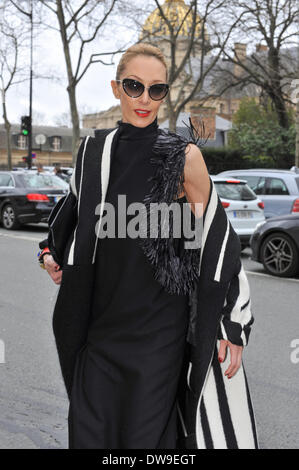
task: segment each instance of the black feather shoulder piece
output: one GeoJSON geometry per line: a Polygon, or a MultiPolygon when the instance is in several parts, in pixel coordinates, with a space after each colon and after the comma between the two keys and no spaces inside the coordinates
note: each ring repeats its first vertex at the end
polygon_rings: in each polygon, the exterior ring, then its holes
{"type": "Polygon", "coordinates": [[[192,292],[199,275],[200,248],[185,248],[184,242],[189,240],[182,234],[180,239],[174,237],[173,217],[169,215],[172,210],[155,219],[154,213],[157,209],[157,204],[165,203],[171,208],[173,203],[180,204],[182,210],[181,203],[184,199],[190,213],[191,221],[194,216],[186,198],[180,198],[180,202],[176,202],[177,197],[183,192],[185,157],[186,146],[190,143],[198,144],[198,139],[194,135],[193,126],[189,128],[190,140],[174,133],[158,129],[158,135],[152,149],[153,154],[150,161],[155,167],[154,175],[148,180],[152,183],[151,192],[143,199],[143,215],[141,225],[141,237],[139,241],[142,249],[154,269],[154,277],[164,288],[170,294],[187,294],[192,292]],[[157,230],[154,234],[150,229],[151,220],[156,220],[157,230]]]}

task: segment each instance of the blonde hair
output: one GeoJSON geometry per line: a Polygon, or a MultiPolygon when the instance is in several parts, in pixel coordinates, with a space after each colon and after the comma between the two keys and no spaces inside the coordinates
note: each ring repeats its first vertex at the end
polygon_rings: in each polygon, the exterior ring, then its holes
{"type": "Polygon", "coordinates": [[[166,80],[168,77],[168,71],[166,61],[164,56],[161,50],[157,47],[147,43],[139,43],[135,44],[128,48],[122,56],[118,65],[116,75],[116,80],[119,80],[121,75],[124,71],[126,66],[131,59],[140,55],[148,56],[157,58],[164,66],[166,70],[166,80]]]}

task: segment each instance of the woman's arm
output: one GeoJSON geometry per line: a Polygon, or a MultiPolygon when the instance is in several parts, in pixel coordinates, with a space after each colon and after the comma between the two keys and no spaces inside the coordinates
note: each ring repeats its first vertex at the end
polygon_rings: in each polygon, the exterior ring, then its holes
{"type": "Polygon", "coordinates": [[[185,152],[186,156],[184,172],[184,188],[187,199],[191,206],[192,211],[197,217],[201,217],[207,205],[210,191],[210,179],[207,168],[200,149],[194,144],[189,144],[186,148],[185,152]],[[199,206],[200,211],[196,210],[194,203],[202,204],[202,208],[199,206]]]}
{"type": "MultiPolygon", "coordinates": [[[[76,216],[77,212],[76,207],[78,196],[77,197],[78,191],[76,180],[80,182],[80,173],[77,169],[77,163],[70,179],[68,194],[59,201],[53,209],[48,219],[49,229],[48,237],[39,243],[40,250],[49,249],[50,253],[43,255],[43,264],[49,275],[56,284],[61,284],[62,272],[61,268],[63,263],[62,261],[65,247],[69,236],[72,232],[76,224],[76,216]]],[[[86,138],[84,138],[79,148],[77,157],[78,167],[80,170],[80,162],[82,158],[86,138]]]]}
{"type": "MultiPolygon", "coordinates": [[[[207,206],[210,192],[210,179],[207,168],[200,149],[194,144],[189,144],[186,148],[185,152],[186,156],[184,172],[184,188],[187,199],[191,206],[193,213],[198,217],[202,216],[207,206]],[[203,204],[196,210],[195,203],[203,204]]],[[[228,340],[221,339],[218,354],[218,358],[220,362],[224,361],[226,354],[227,347],[229,346],[231,362],[224,374],[229,378],[233,377],[236,373],[241,365],[243,346],[234,344],[228,340]]]]}

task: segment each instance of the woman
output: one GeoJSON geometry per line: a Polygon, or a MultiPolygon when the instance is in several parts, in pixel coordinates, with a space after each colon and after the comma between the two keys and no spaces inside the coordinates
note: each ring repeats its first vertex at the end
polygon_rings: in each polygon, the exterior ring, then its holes
{"type": "Polygon", "coordinates": [[[122,119],[117,128],[109,133],[97,132],[81,144],[68,196],[55,207],[49,219],[50,230],[48,239],[39,244],[43,251],[39,257],[53,280],[60,288],[54,311],[53,326],[63,375],[70,400],[69,417],[69,448],[136,448],[257,447],[254,421],[249,394],[241,362],[243,346],[247,343],[250,327],[253,321],[247,297],[238,321],[232,314],[239,307],[241,287],[248,293],[247,280],[240,262],[239,244],[216,194],[198,146],[175,135],[161,132],[157,124],[157,113],[168,92],[166,62],[160,50],[152,45],[140,44],[127,49],[118,66],[116,80],[111,81],[114,96],[120,100],[122,119]],[[126,213],[125,220],[115,217],[116,236],[99,237],[105,220],[103,205],[109,203],[120,213],[121,207],[120,195],[125,195],[125,208],[134,203],[143,203],[148,217],[150,202],[183,203],[188,201],[194,215],[198,216],[196,203],[201,203],[204,211],[203,241],[206,247],[188,250],[183,247],[183,236],[174,241],[173,234],[164,240],[160,237],[135,238],[118,234],[118,224],[123,221],[128,228],[133,217],[126,213]],[[241,384],[243,399],[237,394],[236,398],[245,416],[245,422],[239,430],[235,418],[235,406],[227,408],[229,393],[220,393],[218,378],[216,400],[211,406],[207,398],[211,395],[211,382],[222,362],[225,366],[220,373],[223,388],[224,376],[241,384]],[[217,263],[217,280],[210,278],[210,268],[217,263]],[[209,421],[215,423],[215,411],[219,422],[214,430],[209,421]]]}

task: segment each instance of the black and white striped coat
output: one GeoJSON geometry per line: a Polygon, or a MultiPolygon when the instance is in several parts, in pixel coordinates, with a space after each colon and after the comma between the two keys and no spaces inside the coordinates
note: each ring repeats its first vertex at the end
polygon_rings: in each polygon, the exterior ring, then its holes
{"type": "MultiPolygon", "coordinates": [[[[165,250],[165,243],[173,243],[171,238],[167,241],[159,239],[140,241],[144,252],[152,264],[155,278],[170,292],[189,292],[190,317],[186,353],[178,391],[179,448],[258,448],[254,416],[248,387],[243,365],[231,379],[224,378],[224,372],[230,363],[229,352],[223,364],[218,363],[219,340],[225,338],[238,345],[246,346],[253,321],[249,284],[240,259],[240,242],[227,217],[211,178],[208,204],[203,216],[202,244],[200,250],[186,250],[174,256],[172,250],[165,250]]],[[[72,376],[77,354],[86,342],[94,280],[96,247],[99,239],[96,233],[103,211],[110,173],[110,158],[118,137],[118,128],[111,131],[95,131],[95,137],[87,137],[82,143],[78,153],[76,167],[67,196],[58,202],[49,219],[49,238],[40,243],[41,248],[48,245],[57,261],[63,268],[63,275],[54,310],[53,327],[62,373],[69,396],[71,392],[72,376]]],[[[174,134],[167,134],[160,130],[154,149],[153,164],[157,165],[156,177],[153,181],[153,189],[144,202],[173,202],[182,179],[187,141],[174,134]]]]}

